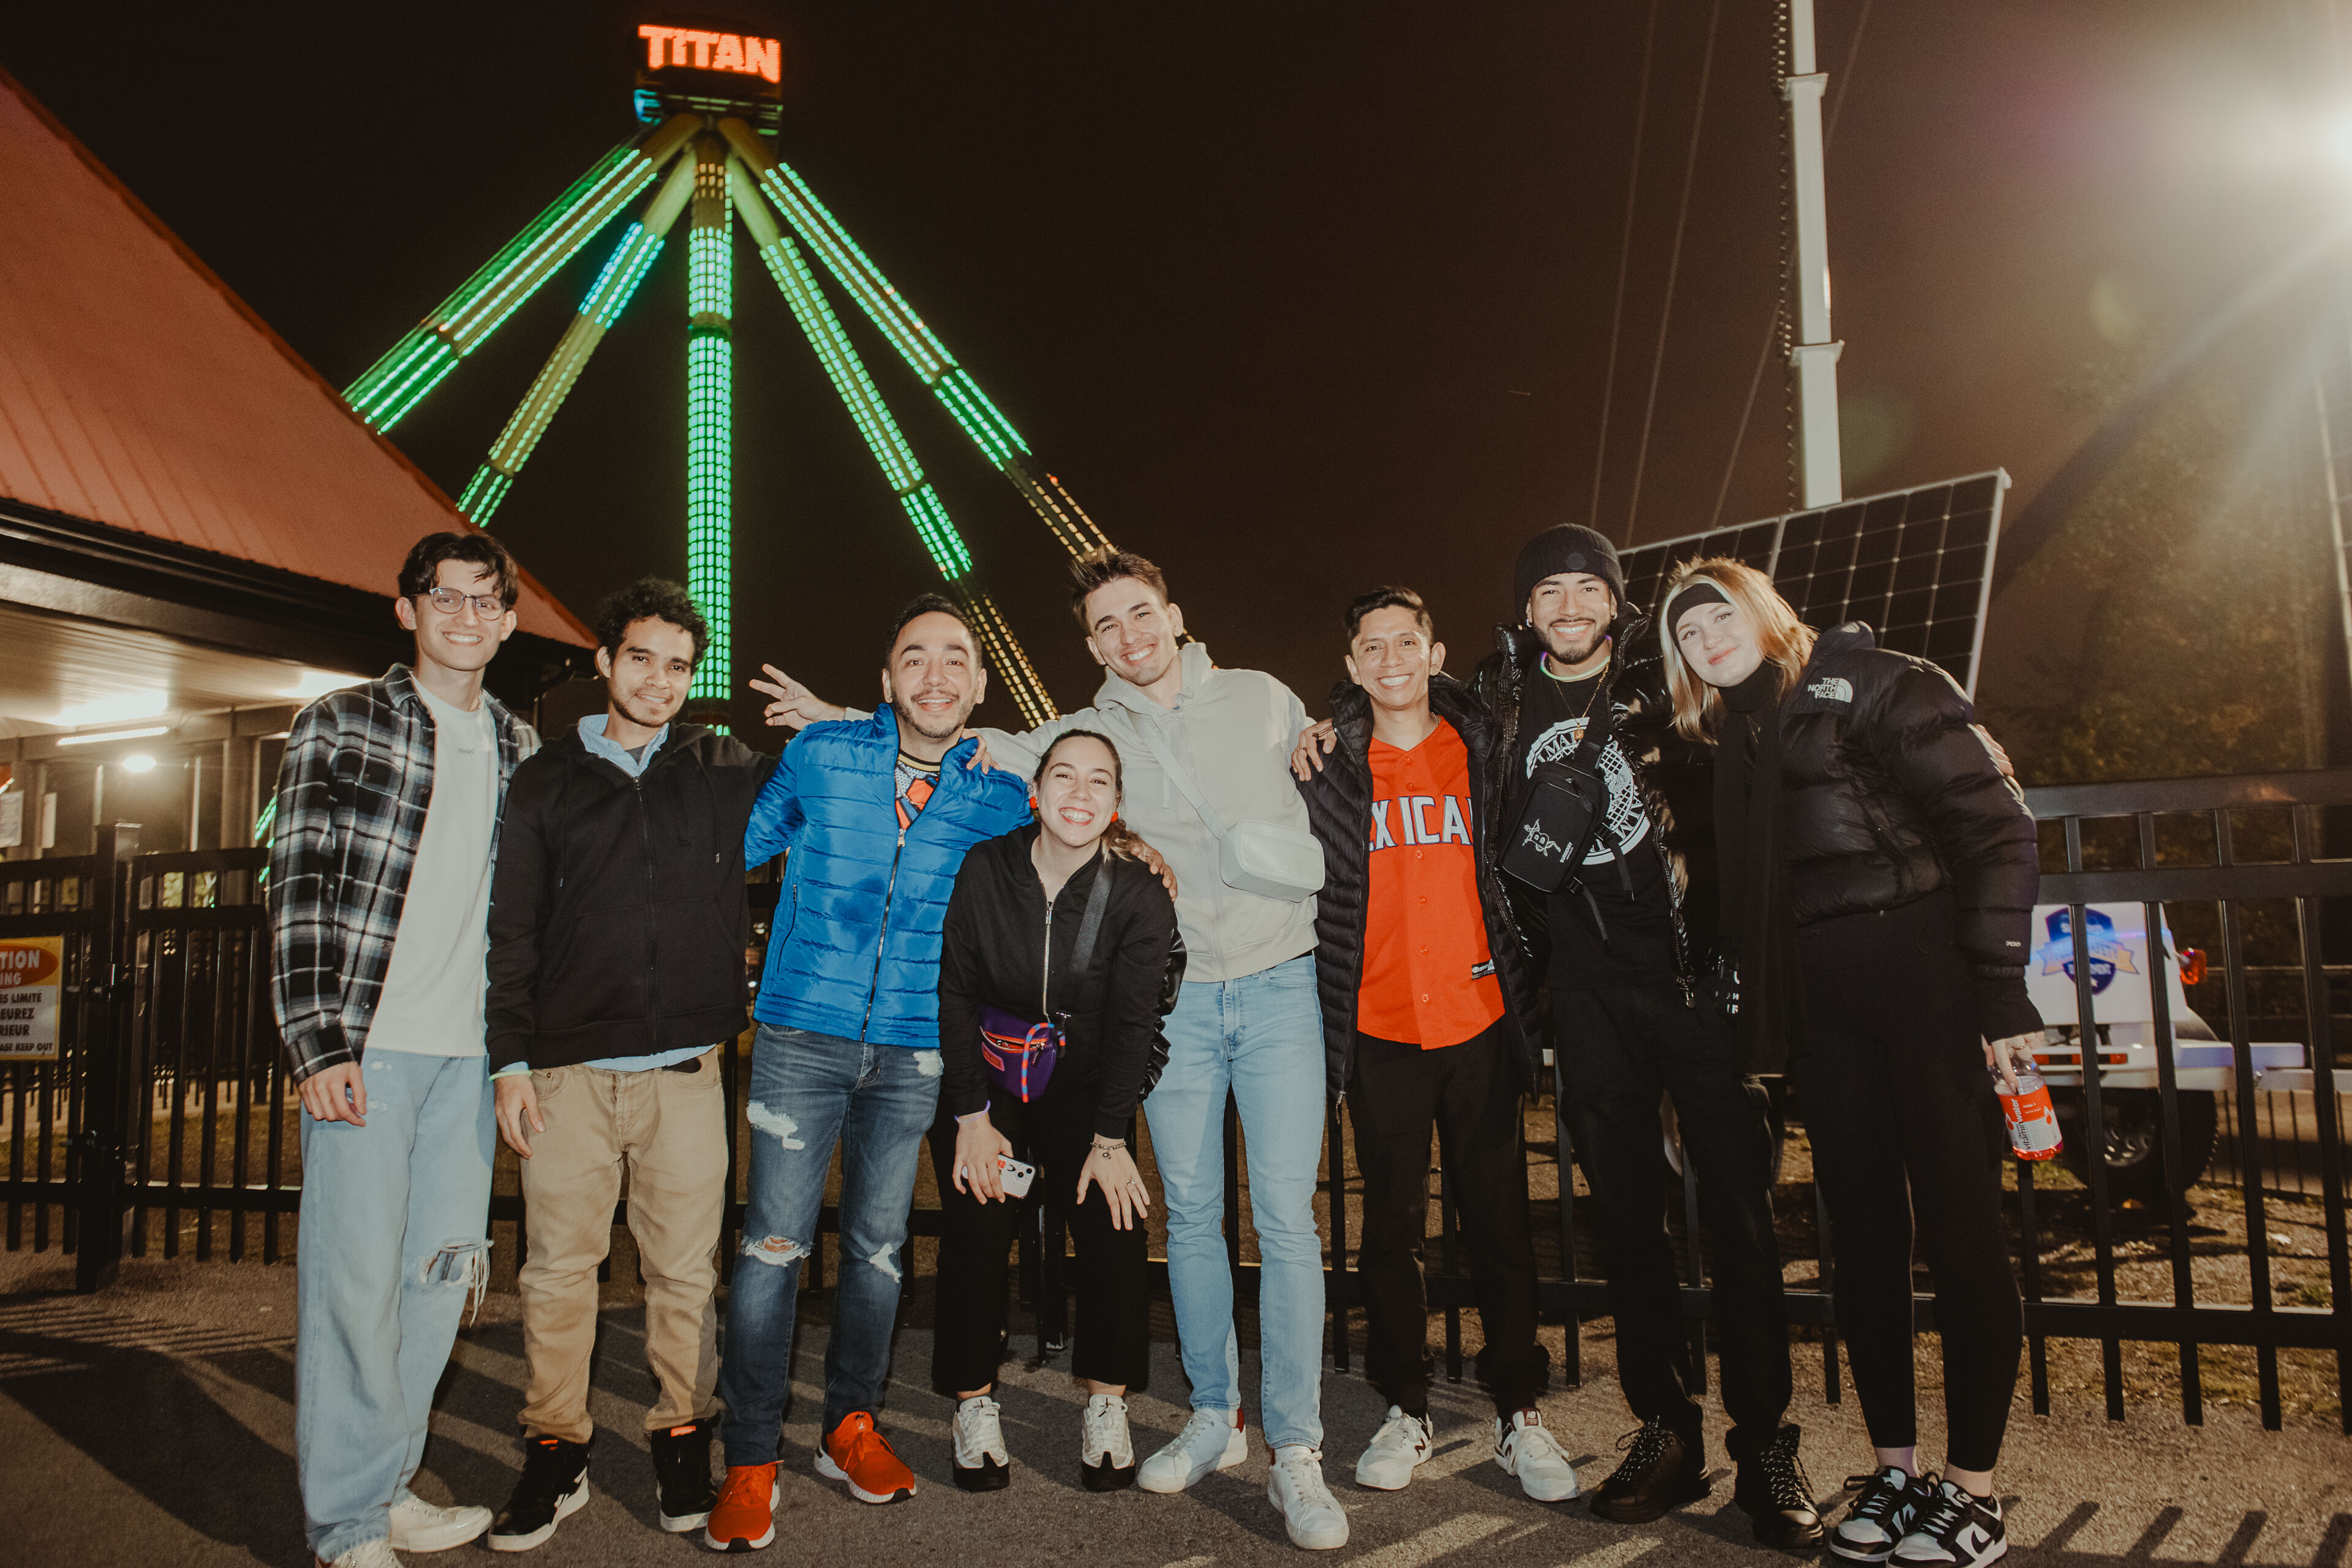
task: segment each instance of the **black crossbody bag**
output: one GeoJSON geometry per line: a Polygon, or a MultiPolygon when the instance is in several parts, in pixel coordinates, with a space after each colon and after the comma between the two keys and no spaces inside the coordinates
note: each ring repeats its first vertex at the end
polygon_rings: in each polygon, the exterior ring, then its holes
{"type": "Polygon", "coordinates": [[[1606,831],[1608,787],[1601,773],[1601,752],[1613,733],[1613,706],[1603,694],[1600,708],[1579,744],[1567,755],[1538,765],[1512,841],[1503,858],[1502,869],[1538,892],[1549,894],[1570,883],[1599,837],[1606,831]]]}

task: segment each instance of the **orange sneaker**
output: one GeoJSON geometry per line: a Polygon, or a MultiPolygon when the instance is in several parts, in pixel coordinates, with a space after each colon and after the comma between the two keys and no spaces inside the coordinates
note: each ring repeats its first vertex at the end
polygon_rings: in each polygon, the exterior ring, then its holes
{"type": "Polygon", "coordinates": [[[775,1540],[773,1515],[781,1492],[776,1462],[755,1466],[729,1466],[717,1500],[705,1524],[704,1545],[716,1552],[742,1552],[767,1548],[775,1540]]]}
{"type": "Polygon", "coordinates": [[[829,1436],[815,1459],[814,1468],[824,1479],[846,1481],[852,1496],[868,1504],[889,1504],[914,1495],[914,1477],[875,1427],[870,1413],[856,1412],[845,1417],[829,1436]]]}

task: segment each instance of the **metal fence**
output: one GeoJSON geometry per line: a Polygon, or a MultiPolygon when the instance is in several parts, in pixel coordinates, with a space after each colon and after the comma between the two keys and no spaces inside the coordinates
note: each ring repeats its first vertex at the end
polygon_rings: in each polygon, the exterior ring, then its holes
{"type": "MultiPolygon", "coordinates": [[[[2352,1282],[2347,1282],[2341,1096],[2352,1076],[2337,1067],[2329,970],[2319,951],[2321,900],[2352,898],[2352,862],[2319,855],[2322,811],[2352,804],[2352,771],[2058,788],[2028,792],[2047,839],[2043,900],[2072,904],[2080,1016],[2096,1028],[2083,904],[2116,900],[2169,906],[2174,931],[2195,910],[2207,910],[2221,957],[2199,1000],[2226,1019],[2231,1067],[2181,1069],[2161,1050],[2147,1086],[2106,1069],[2102,1050],[2087,1052],[2073,1136],[2103,1149],[2116,1094],[2153,1089],[2161,1118],[2152,1138],[2165,1179],[2158,1189],[2169,1290],[2128,1300],[2118,1289],[2116,1217],[2105,1161],[2080,1160],[2088,1213],[2063,1221],[2049,1173],[2018,1162],[2013,1199],[2033,1409],[2049,1411],[2051,1342],[2095,1342],[2108,1415],[2124,1415],[2123,1344],[2146,1341],[2178,1346],[2183,1418],[2202,1421],[2200,1346],[2252,1346],[2264,1425],[2281,1425],[2280,1350],[2331,1351],[2347,1430],[2352,1418],[2352,1282]],[[2202,1300],[2191,1267],[2190,1190],[2204,1162],[2181,1147],[2182,1105],[2210,1092],[2226,1122],[2201,1203],[2232,1184],[2242,1222],[2246,1301],[2202,1300]],[[2305,1304],[2273,1300],[2266,1192],[2320,1205],[2327,1241],[2324,1300],[2305,1304]],[[2302,1068],[2256,1067],[2249,1042],[2290,1032],[2309,1052],[2302,1068]],[[2248,812],[2284,818],[2264,831],[2277,851],[2257,861],[2237,852],[2248,812]],[[2092,1284],[2075,1295],[2053,1288],[2054,1259],[2088,1249],[2092,1284]],[[2294,951],[2247,960],[2249,911],[2262,916],[2262,941],[2294,951]],[[2302,1006],[2285,1010],[2275,994],[2291,982],[2302,1006]]],[[[67,937],[62,1043],[57,1062],[9,1064],[0,1088],[7,1247],[70,1251],[81,1289],[100,1289],[123,1254],[178,1256],[191,1229],[194,1257],[280,1258],[299,1199],[296,1110],[269,1011],[259,850],[135,855],[135,829],[107,830],[94,857],[0,863],[0,935],[67,937]]],[[[1566,1377],[1579,1380],[1583,1323],[1607,1317],[1605,1284],[1578,1259],[1590,1255],[1555,1082],[1550,1142],[1528,1140],[1528,1167],[1538,1184],[1538,1222],[1558,1247],[1539,1289],[1546,1316],[1571,1325],[1566,1377]]],[[[1335,1112],[1326,1131],[1331,1349],[1343,1372],[1351,1361],[1349,1308],[1361,1304],[1351,1256],[1347,1131],[1335,1112]]],[[[1465,1373],[1461,1312],[1474,1301],[1443,1170],[1433,1170],[1439,1222],[1428,1282],[1452,1376],[1465,1373]]],[[[1041,1355],[1066,1339],[1061,1215],[1047,1207],[1022,1243],[1021,1295],[1034,1303],[1041,1355]]],[[[1789,1289],[1789,1317],[1815,1341],[1825,1396],[1842,1396],[1835,1303],[1820,1265],[1789,1289]]],[[[1695,1178],[1686,1161],[1677,1231],[1688,1329],[1704,1349],[1711,1302],[1695,1178]]],[[[1255,1304],[1257,1268],[1244,1256],[1241,1141],[1228,1108],[1225,1234],[1239,1302],[1255,1304]]],[[[743,1147],[748,1057],[721,1051],[733,1152],[743,1147]]],[[[745,1176],[731,1160],[721,1258],[731,1266],[743,1215],[745,1176]]],[[[1778,1189],[1826,1238],[1830,1224],[1808,1182],[1778,1189]]],[[[528,1220],[519,1194],[493,1197],[492,1223],[513,1226],[519,1257],[528,1220]]],[[[808,1289],[824,1289],[828,1248],[819,1246],[803,1273],[808,1289]]],[[[913,1234],[937,1236],[939,1210],[916,1209],[913,1234]]],[[[1919,1296],[1915,1319],[1932,1330],[1933,1298],[1919,1296]]]]}

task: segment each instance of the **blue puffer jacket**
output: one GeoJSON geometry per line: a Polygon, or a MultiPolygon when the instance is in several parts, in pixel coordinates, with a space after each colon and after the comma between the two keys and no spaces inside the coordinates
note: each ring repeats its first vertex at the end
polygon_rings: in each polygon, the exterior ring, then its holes
{"type": "Polygon", "coordinates": [[[812,725],[788,746],[754,805],[746,836],[746,864],[758,866],[782,850],[790,854],[754,1014],[763,1023],[877,1043],[935,1049],[939,1047],[937,990],[943,919],[964,854],[972,846],[1028,822],[1028,785],[1013,772],[967,770],[972,742],[949,752],[936,791],[908,830],[898,828],[894,773],[898,738],[895,715],[887,709],[867,718],[812,725]]]}

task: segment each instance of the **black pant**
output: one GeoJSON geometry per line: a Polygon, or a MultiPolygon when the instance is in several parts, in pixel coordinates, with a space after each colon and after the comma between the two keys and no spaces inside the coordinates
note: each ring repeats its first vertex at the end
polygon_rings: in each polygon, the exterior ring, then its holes
{"type": "Polygon", "coordinates": [[[1580,1159],[1598,1210],[1598,1231],[1614,1326],[1620,1381],[1633,1415],[1644,1421],[1663,1417],[1690,1438],[1701,1431],[1703,1411],[1690,1391],[1697,1381],[1684,1321],[1676,1263],[1666,1226],[1671,1171],[1664,1157],[1660,1115],[1662,1095],[1674,1100],[1685,1158],[1695,1164],[1713,1287],[1711,1329],[1719,1349],[1723,1403],[1735,1426],[1727,1444],[1735,1458],[1746,1458],[1776,1432],[1790,1397],[1790,1372],[1780,1257],[1769,1199],[1772,1150],[1767,1099],[1759,1083],[1739,1072],[1731,1028],[1713,1014],[1684,1005],[1678,987],[1668,980],[1642,988],[1554,993],[1555,1047],[1580,1159]]]}
{"type": "MultiPolygon", "coordinates": [[[[1007,1094],[994,1094],[989,1112],[992,1125],[1014,1144],[1015,1157],[1038,1166],[1027,1198],[984,1205],[952,1184],[957,1123],[944,1106],[929,1137],[942,1210],[932,1374],[934,1390],[948,1396],[993,1384],[1006,1344],[1010,1246],[1021,1224],[1034,1226],[1037,1204],[1046,1204],[1049,1219],[1066,1216],[1076,1248],[1069,1277],[1076,1293],[1071,1371],[1075,1376],[1141,1390],[1149,1379],[1148,1234],[1139,1218],[1125,1230],[1117,1229],[1098,1184],[1090,1185],[1085,1204],[1073,1206],[1073,1194],[1095,1132],[1095,1081],[1069,1071],[1066,1060],[1040,1099],[1025,1104],[1007,1094]]],[[[1131,1152],[1136,1146],[1132,1118],[1125,1133],[1131,1152]]]]}
{"type": "Polygon", "coordinates": [[[1874,1447],[1904,1448],[1916,1443],[1912,1266],[1914,1230],[1934,1286],[1942,1353],[1949,1466],[1989,1471],[1997,1461],[2015,1384],[2022,1331],[2021,1307],[2000,1214],[2000,1163],[2007,1142],[1985,1065],[1971,973],[1952,943],[1951,904],[1940,894],[1885,915],[1846,918],[1800,932],[1803,1035],[1790,1067],[1832,1226],[1836,1315],[1874,1447]]]}
{"type": "Polygon", "coordinates": [[[1429,1158],[1433,1123],[1441,1140],[1443,1163],[1465,1241],[1486,1344],[1477,1354],[1478,1373],[1503,1415],[1532,1405],[1545,1373],[1545,1355],[1538,1344],[1536,1274],[1521,1147],[1519,1077],[1500,1023],[1469,1041],[1437,1050],[1358,1035],[1351,1112],[1357,1160],[1363,1183],[1363,1224],[1356,1266],[1368,1312],[1367,1377],[1389,1400],[1411,1414],[1425,1415],[1432,1373],[1423,1259],[1427,1224],[1429,1158]]]}

